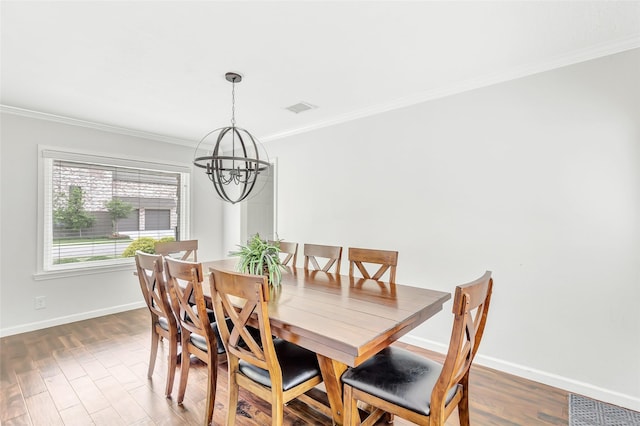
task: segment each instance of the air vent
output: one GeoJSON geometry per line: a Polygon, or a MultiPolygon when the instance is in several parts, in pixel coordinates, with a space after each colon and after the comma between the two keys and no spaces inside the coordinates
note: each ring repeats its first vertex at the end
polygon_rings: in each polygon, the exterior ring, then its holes
{"type": "Polygon", "coordinates": [[[285,108],[292,112],[297,114],[303,112],[313,109],[317,108],[317,106],[304,102],[302,102],[295,104],[285,108]]]}

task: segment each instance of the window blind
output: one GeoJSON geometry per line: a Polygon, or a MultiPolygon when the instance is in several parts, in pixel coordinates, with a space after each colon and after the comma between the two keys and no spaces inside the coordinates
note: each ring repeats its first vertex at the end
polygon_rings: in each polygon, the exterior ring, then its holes
{"type": "Polygon", "coordinates": [[[143,163],[121,159],[112,159],[45,149],[42,153],[45,162],[43,271],[119,263],[126,260],[127,248],[137,240],[143,238],[151,244],[162,238],[179,240],[185,226],[186,214],[183,218],[183,189],[189,179],[183,167],[150,163],[143,163]]]}

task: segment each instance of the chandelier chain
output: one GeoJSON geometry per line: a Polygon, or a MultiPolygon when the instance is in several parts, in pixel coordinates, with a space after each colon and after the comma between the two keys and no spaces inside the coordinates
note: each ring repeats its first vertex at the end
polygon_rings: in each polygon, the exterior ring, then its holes
{"type": "Polygon", "coordinates": [[[235,127],[235,122],[236,124],[235,117],[235,78],[232,82],[232,116],[231,121],[232,127],[235,127]]]}

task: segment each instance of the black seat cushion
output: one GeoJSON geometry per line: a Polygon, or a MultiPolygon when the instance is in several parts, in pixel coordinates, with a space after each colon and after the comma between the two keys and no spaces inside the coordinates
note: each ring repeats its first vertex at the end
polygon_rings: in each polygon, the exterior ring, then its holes
{"type": "Polygon", "coordinates": [[[209,320],[210,323],[214,323],[216,321],[215,314],[213,310],[209,308],[206,308],[207,313],[209,320]]]}
{"type": "Polygon", "coordinates": [[[164,317],[158,317],[158,323],[163,330],[169,331],[169,324],[166,318],[164,317]]]}
{"type": "MultiPolygon", "coordinates": [[[[170,331],[169,329],[169,325],[168,321],[166,317],[158,317],[158,323],[162,329],[167,330],[165,331],[170,331]]],[[[180,326],[181,325],[177,324],[177,331],[180,332],[180,326]]]]}
{"type": "MultiPolygon", "coordinates": [[[[214,310],[209,308],[205,308],[208,316],[209,320],[210,323],[214,323],[216,321],[215,316],[214,310]]],[[[190,303],[191,306],[195,312],[197,312],[197,308],[195,303],[190,303]]]]}
{"type": "MultiPolygon", "coordinates": [[[[347,370],[342,376],[342,382],[379,398],[423,415],[429,416],[430,410],[430,399],[432,391],[442,370],[441,364],[400,348],[390,347],[384,349],[357,367],[347,370]]],[[[454,397],[456,390],[455,385],[448,393],[446,399],[447,403],[454,397]]]]}
{"type": "MultiPolygon", "coordinates": [[[[216,322],[214,310],[210,308],[206,307],[206,311],[209,318],[209,322],[212,323],[216,322]]],[[[195,312],[197,312],[197,306],[195,302],[195,298],[192,293],[192,295],[189,300],[189,303],[195,312]]]]}
{"type": "MultiPolygon", "coordinates": [[[[204,337],[194,333],[192,333],[190,337],[193,344],[200,349],[207,352],[207,346],[206,341],[204,337]]],[[[225,349],[221,338],[218,329],[217,325],[214,321],[211,325],[214,332],[216,339],[217,353],[220,354],[225,353],[225,349]]],[[[227,318],[226,322],[229,327],[233,326],[231,319],[227,318]]]]}
{"type": "MultiPolygon", "coordinates": [[[[320,374],[320,370],[317,359],[316,354],[308,350],[289,342],[279,339],[274,339],[274,345],[276,354],[281,367],[283,383],[283,390],[286,391],[320,374]]],[[[268,371],[257,367],[242,360],[239,360],[239,371],[250,379],[267,387],[271,388],[271,380],[268,371]]]]}

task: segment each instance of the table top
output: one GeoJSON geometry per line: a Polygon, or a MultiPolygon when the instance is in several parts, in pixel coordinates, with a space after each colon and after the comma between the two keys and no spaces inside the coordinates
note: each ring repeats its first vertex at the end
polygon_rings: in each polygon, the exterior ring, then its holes
{"type": "MultiPolygon", "coordinates": [[[[359,364],[442,310],[442,305],[452,297],[450,293],[405,285],[395,284],[297,268],[288,268],[282,275],[282,286],[274,288],[269,305],[269,316],[273,334],[327,357],[353,367],[359,364]]],[[[203,271],[207,276],[211,267],[235,272],[236,258],[221,261],[203,262],[203,271]]],[[[205,295],[211,295],[208,276],[203,285],[205,295]]]]}

